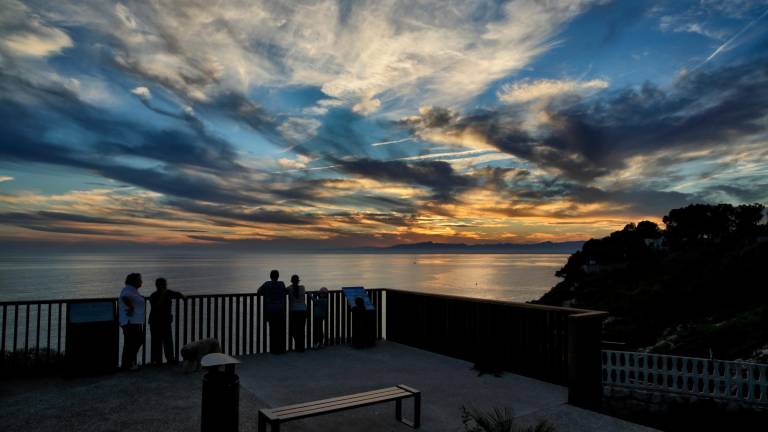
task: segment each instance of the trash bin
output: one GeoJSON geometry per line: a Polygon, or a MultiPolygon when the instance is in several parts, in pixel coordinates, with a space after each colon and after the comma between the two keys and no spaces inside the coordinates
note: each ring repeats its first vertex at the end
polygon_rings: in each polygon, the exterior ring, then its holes
{"type": "Polygon", "coordinates": [[[65,374],[69,376],[91,375],[114,372],[118,367],[119,345],[119,337],[116,306],[114,301],[75,301],[67,303],[66,326],[65,361],[65,374]]]}
{"type": "Polygon", "coordinates": [[[239,378],[235,373],[235,365],[240,363],[236,358],[220,353],[213,353],[202,357],[201,366],[207,370],[203,378],[201,420],[201,432],[237,432],[239,428],[239,378]]]}

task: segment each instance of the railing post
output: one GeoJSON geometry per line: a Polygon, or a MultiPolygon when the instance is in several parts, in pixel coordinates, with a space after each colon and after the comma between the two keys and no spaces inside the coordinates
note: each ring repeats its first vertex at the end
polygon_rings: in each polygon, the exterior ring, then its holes
{"type": "Polygon", "coordinates": [[[568,316],[568,403],[583,408],[595,410],[600,408],[603,393],[602,384],[601,346],[602,322],[607,315],[603,312],[589,312],[568,316]]]}

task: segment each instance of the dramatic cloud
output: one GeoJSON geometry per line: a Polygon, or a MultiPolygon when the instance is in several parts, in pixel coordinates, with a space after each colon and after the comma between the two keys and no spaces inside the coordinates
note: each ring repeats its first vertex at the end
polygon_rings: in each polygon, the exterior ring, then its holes
{"type": "Polygon", "coordinates": [[[656,219],[670,208],[701,201],[751,202],[768,200],[763,179],[768,172],[768,69],[765,1],[742,0],[647,4],[583,0],[439,1],[311,1],[133,2],[8,0],[0,15],[0,238],[4,241],[195,243],[238,245],[362,245],[432,240],[469,242],[575,240],[601,235],[638,218],[656,219]]]}
{"type": "Polygon", "coordinates": [[[349,3],[330,1],[290,4],[230,1],[217,4],[178,2],[108,6],[102,2],[55,3],[45,14],[97,30],[116,41],[115,62],[122,68],[161,83],[198,102],[208,101],[224,89],[241,92],[255,85],[294,84],[319,86],[325,94],[357,105],[360,112],[374,112],[383,96],[389,99],[406,96],[418,89],[427,102],[444,103],[468,99],[496,80],[521,67],[544,50],[559,27],[594,2],[577,0],[546,3],[533,0],[517,0],[501,6],[482,1],[452,4],[436,1],[417,5],[398,1],[349,3]]]}
{"type": "Polygon", "coordinates": [[[59,52],[64,49],[73,46],[73,41],[65,31],[47,23],[36,14],[20,2],[13,0],[3,3],[3,11],[0,15],[0,28],[2,28],[2,40],[1,45],[15,54],[25,57],[45,57],[59,52]]]}
{"type": "Polygon", "coordinates": [[[525,81],[504,85],[499,92],[498,96],[501,101],[507,103],[524,103],[536,100],[552,98],[553,97],[603,89],[608,87],[608,82],[604,80],[577,81],[571,80],[558,80],[544,79],[531,82],[525,81]]]}
{"type": "Polygon", "coordinates": [[[374,179],[409,184],[414,184],[427,187],[433,191],[435,199],[444,201],[451,199],[454,192],[459,189],[466,188],[472,185],[472,181],[468,178],[457,174],[449,163],[438,161],[423,161],[408,163],[401,161],[382,161],[365,158],[361,159],[341,160],[334,161],[337,168],[347,173],[374,179]]]}
{"type": "Polygon", "coordinates": [[[728,67],[712,72],[703,72],[682,76],[671,89],[663,89],[648,83],[638,89],[630,88],[619,90],[606,97],[563,106],[552,104],[540,115],[540,122],[535,129],[527,128],[523,112],[513,109],[485,110],[462,116],[455,112],[439,108],[425,109],[416,117],[407,118],[401,123],[418,136],[438,142],[449,142],[470,147],[489,145],[557,174],[581,181],[590,181],[627,167],[627,161],[634,156],[677,148],[685,151],[719,146],[728,143],[734,144],[745,137],[765,133],[765,122],[768,115],[768,59],[759,58],[754,61],[728,67]]]}

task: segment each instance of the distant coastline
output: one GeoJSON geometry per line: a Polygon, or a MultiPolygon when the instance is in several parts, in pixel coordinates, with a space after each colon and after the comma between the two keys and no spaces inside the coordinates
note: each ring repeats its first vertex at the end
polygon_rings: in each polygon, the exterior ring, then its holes
{"type": "Polygon", "coordinates": [[[580,250],[585,241],[571,241],[569,242],[546,242],[522,244],[505,243],[483,244],[445,243],[425,242],[409,244],[401,244],[388,247],[374,248],[358,248],[341,250],[337,252],[376,253],[421,253],[425,254],[434,253],[453,253],[457,254],[478,253],[519,254],[570,254],[580,250]]]}
{"type": "Polygon", "coordinates": [[[194,254],[208,255],[212,253],[292,254],[314,253],[321,254],[572,254],[581,249],[585,241],[525,243],[523,244],[507,243],[472,244],[458,243],[439,243],[431,242],[412,243],[381,247],[332,247],[313,245],[285,245],[265,243],[250,244],[246,243],[228,243],[212,245],[167,245],[150,247],[146,245],[134,243],[126,243],[119,245],[95,245],[75,244],[67,246],[40,244],[30,245],[16,244],[12,247],[0,251],[0,257],[11,257],[65,254],[102,254],[106,253],[135,254],[194,254]]]}

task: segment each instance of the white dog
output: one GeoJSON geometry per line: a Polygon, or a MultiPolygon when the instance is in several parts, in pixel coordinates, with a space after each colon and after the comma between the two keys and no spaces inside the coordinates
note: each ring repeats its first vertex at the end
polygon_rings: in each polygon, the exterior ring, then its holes
{"type": "Polygon", "coordinates": [[[181,354],[183,358],[183,369],[185,373],[200,370],[200,360],[206,355],[212,353],[221,353],[221,347],[219,341],[215,339],[204,339],[192,342],[184,346],[181,350],[181,354]]]}

